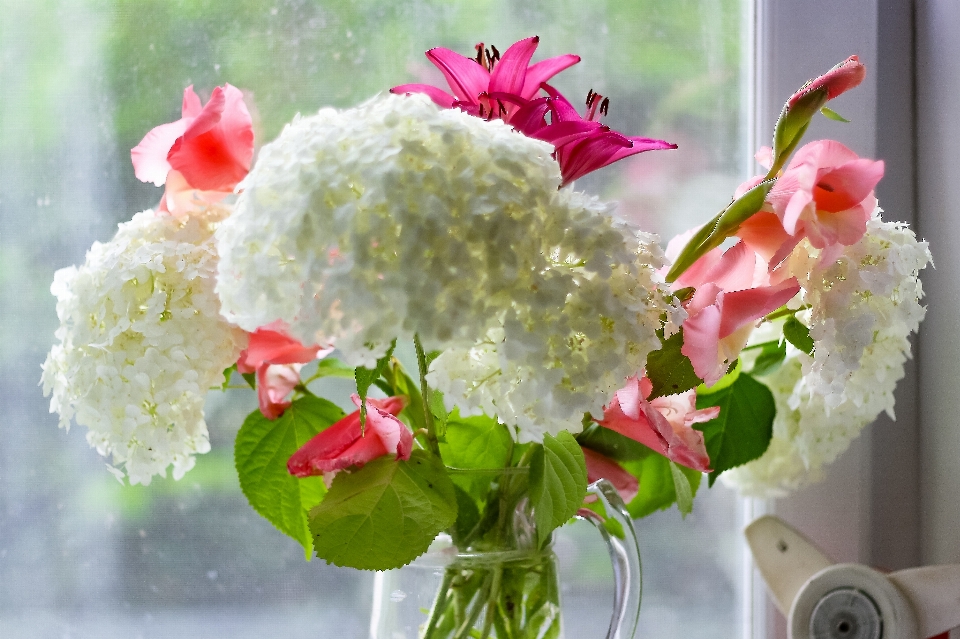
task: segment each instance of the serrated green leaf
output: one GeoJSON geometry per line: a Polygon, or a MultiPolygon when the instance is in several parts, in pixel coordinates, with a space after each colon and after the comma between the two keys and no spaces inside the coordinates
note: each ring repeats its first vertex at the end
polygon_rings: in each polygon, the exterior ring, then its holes
{"type": "Polygon", "coordinates": [[[310,528],[318,557],[336,565],[368,570],[389,570],[407,564],[425,551],[438,533],[454,524],[457,514],[457,501],[454,487],[441,461],[424,450],[414,450],[409,460],[398,461],[390,454],[371,461],[356,472],[338,474],[323,501],[309,512],[310,528]]]}
{"type": "MultiPolygon", "coordinates": [[[[637,496],[626,506],[632,517],[639,518],[647,516],[658,510],[665,510],[677,502],[676,484],[670,464],[670,460],[657,453],[640,460],[624,462],[620,464],[629,472],[638,478],[639,490],[637,496]]],[[[683,466],[677,466],[678,470],[685,476],[691,489],[691,497],[695,495],[702,478],[702,473],[683,466]]]]}
{"type": "Polygon", "coordinates": [[[486,469],[502,468],[508,464],[513,442],[508,428],[493,418],[483,415],[462,418],[456,410],[449,416],[446,442],[440,444],[441,453],[447,466],[455,468],[486,469]]]}
{"type": "Polygon", "coordinates": [[[642,459],[650,454],[656,454],[651,449],[636,441],[612,430],[593,423],[575,438],[582,446],[591,449],[615,461],[626,461],[642,459]]]}
{"type": "Polygon", "coordinates": [[[791,315],[786,318],[783,329],[783,333],[786,340],[790,342],[793,346],[809,355],[813,353],[814,347],[814,342],[809,333],[809,328],[799,321],[795,316],[791,315]]]}
{"type": "Polygon", "coordinates": [[[765,375],[774,371],[778,368],[785,359],[786,355],[786,341],[774,340],[760,345],[761,349],[754,363],[751,374],[755,376],[765,375]]]}
{"type": "Polygon", "coordinates": [[[721,410],[718,417],[708,422],[695,424],[694,428],[702,431],[713,471],[709,476],[709,485],[713,485],[720,473],[757,458],[765,452],[772,436],[772,426],[776,411],[772,394],[767,387],[746,373],[742,373],[735,383],[723,391],[697,398],[697,409],[719,406],[721,410]]]}
{"type": "Polygon", "coordinates": [[[534,510],[537,526],[538,542],[542,545],[549,538],[552,531],[575,515],[586,493],[587,481],[585,460],[581,449],[575,438],[568,432],[562,431],[555,437],[545,433],[542,446],[538,447],[532,456],[530,468],[530,499],[534,510]]]}
{"type": "Polygon", "coordinates": [[[357,393],[361,401],[360,412],[360,417],[361,429],[365,425],[366,415],[366,404],[367,394],[370,386],[377,382],[387,369],[396,345],[396,340],[394,340],[387,352],[382,358],[378,359],[374,369],[368,369],[364,367],[357,367],[354,372],[357,389],[357,393]]]}
{"type": "Polygon", "coordinates": [[[682,516],[684,517],[692,512],[693,504],[693,492],[689,481],[686,476],[680,469],[676,463],[668,460],[675,491],[677,507],[682,516]]]}
{"type": "Polygon", "coordinates": [[[326,490],[321,477],[298,479],[288,473],[286,464],[290,456],[311,438],[343,417],[344,413],[339,407],[324,399],[308,396],[297,400],[275,421],[268,420],[256,409],[246,418],[237,435],[234,455],[241,488],[254,510],[283,532],[302,544],[309,561],[313,547],[307,523],[307,511],[321,501],[326,490]]]}
{"type": "Polygon", "coordinates": [[[685,392],[698,386],[702,381],[696,374],[689,359],[680,352],[683,344],[683,332],[682,327],[678,332],[662,342],[662,346],[659,350],[651,352],[648,356],[646,367],[646,373],[653,386],[652,391],[648,399],[685,392]]]}
{"type": "Polygon", "coordinates": [[[829,119],[845,123],[851,122],[835,111],[825,106],[820,109],[821,114],[829,119]]]}

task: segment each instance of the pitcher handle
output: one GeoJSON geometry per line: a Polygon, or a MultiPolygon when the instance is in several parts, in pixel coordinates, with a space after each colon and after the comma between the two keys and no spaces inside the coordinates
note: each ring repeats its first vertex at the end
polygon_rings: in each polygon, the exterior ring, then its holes
{"type": "Polygon", "coordinates": [[[589,509],[583,508],[578,512],[578,517],[591,522],[597,528],[607,545],[612,564],[615,585],[613,612],[605,639],[633,639],[638,621],[641,597],[642,581],[638,541],[631,517],[616,488],[607,480],[601,479],[587,486],[587,494],[595,496],[603,506],[609,518],[619,523],[624,533],[624,538],[620,539],[610,533],[604,524],[604,517],[589,509]]]}

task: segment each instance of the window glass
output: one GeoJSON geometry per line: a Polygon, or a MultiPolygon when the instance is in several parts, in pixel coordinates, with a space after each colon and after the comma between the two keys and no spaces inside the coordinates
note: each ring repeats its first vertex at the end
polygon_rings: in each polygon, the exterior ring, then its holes
{"type": "MultiPolygon", "coordinates": [[[[118,223],[157,203],[161,189],[135,180],[128,152],[153,126],[178,119],[183,88],[192,84],[205,100],[214,86],[228,82],[244,90],[255,120],[258,145],[273,139],[296,112],[312,113],[322,106],[348,107],[402,82],[443,82],[422,52],[440,45],[471,55],[477,40],[504,48],[524,36],[540,35],[539,59],[574,51],[584,61],[557,78],[556,86],[572,99],[582,100],[590,88],[612,99],[607,123],[619,131],[677,142],[681,149],[638,155],[582,179],[575,187],[619,202],[619,213],[665,238],[707,219],[728,202],[745,166],[745,3],[741,0],[634,0],[626,2],[518,1],[253,0],[0,0],[0,307],[0,636],[21,638],[244,637],[285,636],[366,637],[372,575],[304,561],[302,549],[251,510],[240,492],[232,460],[232,437],[255,401],[251,393],[213,393],[206,409],[213,448],[182,481],[156,480],[149,486],[121,487],[84,439],[84,428],[60,431],[36,382],[58,322],[49,287],[56,269],[80,263],[92,242],[109,240],[118,223]]],[[[707,491],[705,482],[692,514],[683,521],[675,509],[638,522],[645,571],[641,637],[733,637],[741,633],[741,563],[739,500],[718,485],[707,491]]],[[[567,636],[602,637],[612,600],[609,560],[590,527],[574,525],[557,541],[565,573],[567,636]]]]}

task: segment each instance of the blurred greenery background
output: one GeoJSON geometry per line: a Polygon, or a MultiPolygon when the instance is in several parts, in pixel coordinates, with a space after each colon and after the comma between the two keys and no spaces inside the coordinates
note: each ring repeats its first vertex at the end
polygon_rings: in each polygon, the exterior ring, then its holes
{"type": "MultiPolygon", "coordinates": [[[[304,561],[299,548],[251,511],[240,493],[232,463],[232,437],[255,401],[249,393],[212,394],[207,410],[213,448],[182,481],[161,480],[148,487],[121,487],[86,443],[81,428],[61,431],[36,383],[58,321],[49,286],[56,269],[80,262],[92,242],[109,240],[118,223],[157,203],[161,189],[135,180],[128,152],[154,125],[179,119],[182,90],[191,83],[205,101],[214,86],[228,82],[242,89],[254,115],[258,146],[272,139],[293,116],[327,106],[348,107],[403,82],[443,82],[422,53],[440,45],[471,55],[478,40],[504,49],[529,34],[542,37],[536,60],[573,51],[584,60],[557,78],[556,85],[577,104],[590,88],[612,99],[607,123],[622,132],[677,141],[680,150],[639,155],[580,180],[576,187],[619,202],[619,214],[666,238],[712,216],[727,200],[747,167],[745,81],[746,2],[742,0],[625,0],[615,1],[403,0],[0,0],[0,350],[0,637],[260,637],[298,630],[319,637],[364,637],[369,609],[370,575],[304,561]]],[[[739,502],[718,486],[698,496],[694,514],[683,521],[674,509],[640,521],[645,583],[641,636],[698,638],[740,633],[739,502]]],[[[574,526],[558,543],[567,576],[567,636],[599,637],[610,610],[610,565],[592,531],[574,526]]]]}

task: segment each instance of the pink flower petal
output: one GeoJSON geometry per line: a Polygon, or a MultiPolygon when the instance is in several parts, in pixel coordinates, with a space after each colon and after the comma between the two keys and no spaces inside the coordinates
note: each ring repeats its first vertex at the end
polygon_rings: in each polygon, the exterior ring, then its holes
{"type": "Polygon", "coordinates": [[[178,138],[182,137],[187,125],[187,121],[182,119],[175,122],[157,126],[147,133],[138,145],[131,150],[131,160],[134,167],[136,177],[143,182],[151,182],[158,186],[163,186],[171,167],[166,157],[170,149],[178,138]]]}
{"type": "Polygon", "coordinates": [[[550,79],[555,75],[575,64],[581,60],[580,56],[572,54],[566,54],[541,61],[531,66],[527,69],[523,87],[520,93],[522,97],[529,99],[535,96],[542,84],[550,79]]]}
{"type": "Polygon", "coordinates": [[[444,91],[431,85],[421,84],[406,84],[391,88],[390,92],[396,94],[403,94],[422,93],[427,95],[434,103],[443,108],[452,108],[457,99],[444,91]]]}
{"type": "Polygon", "coordinates": [[[751,323],[764,316],[778,309],[792,299],[800,290],[800,285],[795,277],[775,285],[723,293],[722,318],[718,334],[721,339],[728,336],[743,325],[751,323]]]}
{"type": "Polygon", "coordinates": [[[241,92],[230,84],[215,88],[208,103],[169,150],[167,158],[172,168],[181,172],[193,188],[210,191],[230,191],[247,175],[253,156],[253,134],[251,117],[243,101],[241,92]]]}
{"type": "Polygon", "coordinates": [[[588,448],[582,448],[586,463],[588,483],[592,483],[601,479],[606,479],[616,488],[624,502],[628,503],[634,499],[639,491],[639,484],[637,478],[628,472],[616,461],[588,448]]]}
{"type": "Polygon", "coordinates": [[[441,71],[454,95],[458,99],[472,103],[476,103],[478,96],[489,89],[490,75],[486,69],[474,60],[463,56],[449,49],[438,47],[425,52],[428,59],[441,71]]]}
{"type": "Polygon", "coordinates": [[[490,75],[489,85],[487,89],[490,92],[503,92],[515,94],[521,94],[524,88],[524,83],[528,65],[539,43],[539,37],[534,36],[519,41],[511,45],[504,53],[494,67],[490,75]]]}
{"type": "Polygon", "coordinates": [[[792,107],[804,95],[820,88],[826,88],[828,100],[833,99],[845,92],[859,85],[865,77],[866,69],[857,56],[853,55],[843,62],[835,66],[831,70],[807,84],[794,94],[788,101],[788,105],[792,107]]]}

